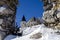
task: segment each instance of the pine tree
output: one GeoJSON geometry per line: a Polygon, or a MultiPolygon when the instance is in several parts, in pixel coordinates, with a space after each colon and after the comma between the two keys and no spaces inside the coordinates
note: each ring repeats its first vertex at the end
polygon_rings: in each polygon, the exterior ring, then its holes
{"type": "Polygon", "coordinates": [[[34,21],[36,21],[36,19],[37,18],[33,17],[34,21]]]}
{"type": "Polygon", "coordinates": [[[22,21],[26,21],[25,16],[23,14],[22,21]]]}

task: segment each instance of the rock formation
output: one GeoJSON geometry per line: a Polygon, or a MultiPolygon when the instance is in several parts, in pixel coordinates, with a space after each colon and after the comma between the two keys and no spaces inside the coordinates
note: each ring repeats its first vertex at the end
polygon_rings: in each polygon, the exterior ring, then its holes
{"type": "Polygon", "coordinates": [[[44,1],[45,4],[44,4],[45,9],[44,9],[45,10],[43,14],[43,17],[42,18],[46,22],[44,23],[46,26],[48,26],[58,29],[60,28],[60,0],[50,0],[50,3],[48,4],[48,2],[47,1],[49,1],[49,0],[46,0],[44,1]],[[52,7],[50,7],[49,5],[52,5],[52,7]],[[48,5],[49,7],[47,8],[48,5]],[[50,7],[50,8],[49,7],[50,7]],[[49,10],[48,9],[49,9],[49,10]]]}
{"type": "Polygon", "coordinates": [[[42,37],[42,33],[37,33],[33,35],[29,38],[34,39],[38,39],[42,37]]]}
{"type": "Polygon", "coordinates": [[[12,34],[15,30],[15,20],[16,10],[17,8],[18,0],[0,0],[0,40],[3,40],[6,35],[8,34],[12,34]]]}

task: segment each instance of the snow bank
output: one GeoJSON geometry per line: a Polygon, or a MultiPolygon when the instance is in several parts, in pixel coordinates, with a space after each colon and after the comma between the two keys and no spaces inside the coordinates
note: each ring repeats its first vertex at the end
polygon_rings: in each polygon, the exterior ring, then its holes
{"type": "MultiPolygon", "coordinates": [[[[32,32],[30,33],[28,32],[31,32],[27,29],[26,28],[25,33],[27,30],[28,34],[28,35],[23,36],[21,37],[17,37],[10,40],[60,40],[60,35],[58,35],[54,32],[58,30],[54,30],[50,28],[45,27],[42,23],[42,25],[33,26],[33,27],[32,29],[30,29],[35,31],[32,32]],[[42,33],[42,37],[38,39],[30,39],[31,36],[37,33],[40,33],[38,32],[42,33]],[[35,30],[33,29],[34,27],[35,28],[37,28],[35,30]]],[[[8,36],[8,38],[9,38],[9,37],[8,36]]]]}
{"type": "Polygon", "coordinates": [[[30,34],[32,32],[38,28],[39,26],[36,25],[36,26],[29,27],[25,28],[23,32],[23,36],[26,35],[30,34]]]}

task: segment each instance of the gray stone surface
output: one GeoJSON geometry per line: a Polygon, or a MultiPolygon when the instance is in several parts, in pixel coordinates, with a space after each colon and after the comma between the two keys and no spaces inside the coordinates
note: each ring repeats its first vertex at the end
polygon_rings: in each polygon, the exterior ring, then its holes
{"type": "Polygon", "coordinates": [[[34,34],[29,38],[34,39],[38,39],[42,37],[42,33],[37,33],[35,34],[34,34]]]}

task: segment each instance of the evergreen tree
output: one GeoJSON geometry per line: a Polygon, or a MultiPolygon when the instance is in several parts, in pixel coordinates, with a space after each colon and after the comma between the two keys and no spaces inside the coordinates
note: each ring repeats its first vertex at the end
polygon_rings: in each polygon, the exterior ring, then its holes
{"type": "Polygon", "coordinates": [[[22,21],[26,21],[25,16],[23,14],[22,21]]]}
{"type": "Polygon", "coordinates": [[[36,21],[36,19],[37,18],[33,17],[34,21],[36,21]]]}

